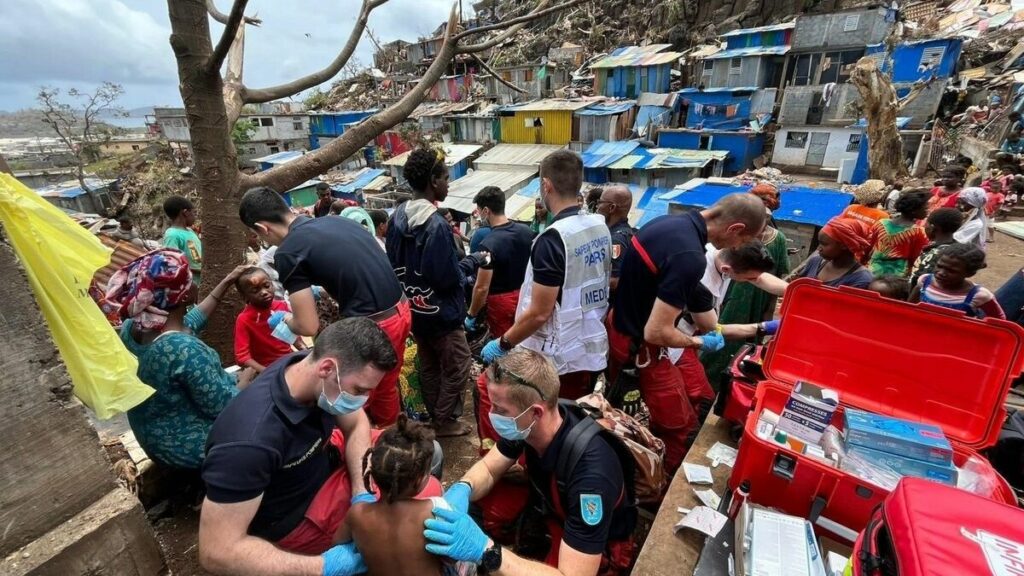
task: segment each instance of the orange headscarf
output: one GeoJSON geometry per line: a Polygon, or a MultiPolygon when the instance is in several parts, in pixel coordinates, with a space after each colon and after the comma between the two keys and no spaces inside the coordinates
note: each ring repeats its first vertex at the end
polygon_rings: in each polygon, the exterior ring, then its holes
{"type": "Polygon", "coordinates": [[[766,183],[757,183],[749,192],[759,197],[770,211],[774,211],[778,209],[780,205],[780,195],[778,189],[773,185],[766,183]]]}
{"type": "Polygon", "coordinates": [[[821,232],[842,243],[853,255],[855,259],[863,264],[867,262],[867,258],[872,248],[872,233],[869,226],[858,220],[846,217],[837,217],[832,219],[822,228],[821,232]]]}

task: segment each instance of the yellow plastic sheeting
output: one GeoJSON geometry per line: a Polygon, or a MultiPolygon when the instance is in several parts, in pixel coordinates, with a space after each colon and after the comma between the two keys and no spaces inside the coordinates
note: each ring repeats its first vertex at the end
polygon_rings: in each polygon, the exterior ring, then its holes
{"type": "Polygon", "coordinates": [[[88,293],[90,281],[97,270],[109,263],[111,252],[96,237],[80,226],[59,209],[7,174],[0,174],[0,217],[9,240],[26,271],[30,284],[73,382],[75,395],[103,420],[140,404],[155,391],[137,378],[137,360],[124,346],[88,293]]]}

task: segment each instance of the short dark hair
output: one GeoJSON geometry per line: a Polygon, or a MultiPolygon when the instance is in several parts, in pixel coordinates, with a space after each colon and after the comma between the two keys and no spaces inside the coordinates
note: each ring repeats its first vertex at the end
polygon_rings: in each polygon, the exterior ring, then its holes
{"type": "Polygon", "coordinates": [[[964,263],[966,271],[968,276],[972,276],[987,266],[985,252],[975,245],[971,244],[957,243],[947,246],[942,252],[940,258],[946,258],[957,259],[964,263]]]}
{"type": "Polygon", "coordinates": [[[494,214],[499,215],[503,215],[505,210],[506,199],[504,194],[501,189],[495,186],[487,186],[480,190],[474,198],[474,204],[480,207],[489,209],[494,214]]]}
{"type": "Polygon", "coordinates": [[[194,206],[192,202],[183,196],[174,195],[166,198],[163,204],[163,210],[167,217],[172,220],[176,219],[184,210],[194,210],[194,206]]]}
{"type": "Polygon", "coordinates": [[[329,184],[325,182],[320,182],[316,184],[316,190],[319,192],[317,193],[327,190],[331,189],[330,188],[329,184]]]}
{"type": "Polygon", "coordinates": [[[267,187],[259,187],[248,190],[243,196],[239,205],[239,216],[244,225],[252,229],[257,222],[269,222],[283,225],[286,216],[290,213],[290,209],[282,196],[272,189],[267,187]]]}
{"type": "Polygon", "coordinates": [[[1012,120],[1016,120],[1020,118],[1021,116],[1020,112],[1015,111],[1008,114],[1008,119],[1012,120]]]}
{"type": "Polygon", "coordinates": [[[937,230],[943,233],[950,234],[954,233],[962,226],[964,219],[964,214],[959,210],[955,208],[939,208],[931,213],[927,218],[927,222],[933,226],[937,230]]]}
{"type": "Polygon", "coordinates": [[[775,268],[775,261],[767,251],[763,243],[759,240],[754,240],[741,246],[722,250],[720,254],[723,261],[739,273],[745,273],[754,271],[763,272],[772,272],[775,268]]]}
{"type": "Polygon", "coordinates": [[[893,275],[883,275],[873,279],[871,284],[881,284],[885,289],[884,293],[879,291],[883,296],[897,300],[906,301],[909,299],[911,289],[909,281],[904,277],[893,275]]]}
{"type": "Polygon", "coordinates": [[[251,266],[242,271],[236,279],[235,284],[236,289],[241,293],[244,282],[249,279],[249,278],[258,274],[263,274],[269,276],[262,268],[251,266]]]}
{"type": "Polygon", "coordinates": [[[908,216],[916,213],[927,206],[930,199],[930,194],[924,190],[916,190],[904,191],[896,201],[894,206],[896,211],[905,216],[908,216]]]}
{"type": "Polygon", "coordinates": [[[433,149],[418,148],[410,153],[403,169],[403,176],[412,188],[417,191],[423,191],[430,183],[431,178],[442,176],[447,169],[442,155],[433,149]]]}
{"type": "Polygon", "coordinates": [[[350,317],[330,324],[316,338],[312,353],[312,359],[317,360],[327,357],[335,357],[339,360],[343,374],[351,373],[362,369],[368,365],[372,365],[385,373],[396,366],[398,361],[393,347],[386,333],[372,320],[366,317],[350,317]]]}
{"type": "Polygon", "coordinates": [[[576,199],[580,193],[583,180],[583,164],[579,155],[572,151],[563,149],[551,153],[541,161],[539,171],[541,177],[550,180],[557,194],[564,199],[576,199]]]}
{"type": "Polygon", "coordinates": [[[386,223],[388,220],[388,215],[386,211],[377,209],[369,210],[368,213],[375,226],[376,227],[386,223]]]}

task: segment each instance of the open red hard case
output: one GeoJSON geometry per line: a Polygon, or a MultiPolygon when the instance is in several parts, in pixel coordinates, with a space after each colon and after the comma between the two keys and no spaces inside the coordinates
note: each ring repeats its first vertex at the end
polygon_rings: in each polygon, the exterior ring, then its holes
{"type": "MultiPolygon", "coordinates": [[[[888,495],[887,491],[831,466],[756,435],[758,417],[765,408],[780,414],[796,381],[802,380],[838,391],[841,399],[835,422],[841,423],[844,406],[941,426],[954,448],[954,463],[960,466],[972,455],[995,443],[1006,415],[1003,403],[1012,381],[1024,368],[1024,328],[1006,321],[969,319],[960,312],[926,304],[911,304],[883,298],[876,293],[847,287],[833,288],[808,279],[793,281],[786,293],[781,313],[781,325],[775,341],[769,346],[764,365],[766,380],[757,387],[754,410],[748,416],[730,484],[733,489],[745,480],[750,482],[750,501],[809,519],[827,532],[850,542],[867,524],[873,510],[888,495]]],[[[1017,502],[1011,487],[992,469],[991,474],[998,479],[997,500],[1010,504],[1017,502]]]]}

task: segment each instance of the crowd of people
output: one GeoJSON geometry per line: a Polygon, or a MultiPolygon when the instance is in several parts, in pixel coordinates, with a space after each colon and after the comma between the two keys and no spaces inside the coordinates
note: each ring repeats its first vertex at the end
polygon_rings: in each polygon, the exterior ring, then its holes
{"type": "Polygon", "coordinates": [[[128,415],[139,442],[156,462],[199,473],[206,488],[199,534],[200,559],[206,569],[219,574],[465,574],[477,569],[496,574],[623,574],[635,555],[630,479],[614,443],[599,434],[579,441],[582,417],[566,404],[603,386],[609,394],[633,387],[650,411],[649,429],[665,443],[665,469],[670,475],[680,466],[715,398],[715,383],[742,341],[777,331],[776,305],[792,278],[814,278],[825,284],[874,290],[886,297],[962,310],[969,317],[1005,317],[995,294],[969,280],[984,266],[990,195],[1024,185],[1012,169],[999,169],[976,186],[964,187],[967,169],[952,165],[932,190],[894,188],[873,180],[858,188],[852,206],[819,230],[816,252],[791,272],[786,238],[771,216],[784,200],[775,186],[762,182],[746,193],[728,195],[709,208],[656,218],[639,231],[627,222],[634,198],[627,187],[614,184],[582,192],[582,161],[567,149],[550,154],[540,165],[541,186],[532,226],[510,221],[501,189],[486,187],[474,197],[476,230],[466,239],[444,208],[450,178],[442,153],[422,148],[411,152],[403,171],[413,196],[390,214],[337,204],[325,186],[310,216],[295,213],[271,188],[250,189],[241,200],[238,217],[250,232],[251,258],[197,300],[203,253],[191,202],[174,196],[163,206],[170,222],[162,247],[128,264],[111,279],[106,299],[120,306],[122,341],[139,359],[139,377],[157,392],[128,415]],[[485,367],[473,387],[481,459],[442,494],[439,482],[443,454],[434,437],[466,436],[471,430],[461,417],[474,357],[467,334],[490,333],[478,354],[485,367]],[[212,312],[233,287],[245,304],[235,324],[235,358],[241,371],[229,373],[199,336],[212,312]],[[427,422],[413,421],[402,411],[398,384],[409,341],[414,343],[427,422]],[[523,550],[523,531],[548,535],[546,548],[523,550]],[[574,453],[574,466],[560,466],[561,453],[574,453]]]}

